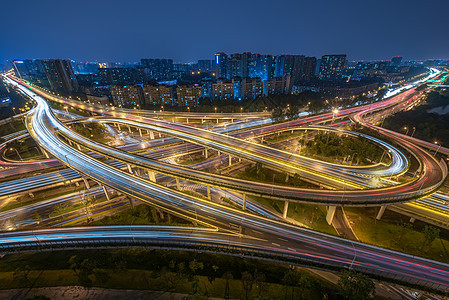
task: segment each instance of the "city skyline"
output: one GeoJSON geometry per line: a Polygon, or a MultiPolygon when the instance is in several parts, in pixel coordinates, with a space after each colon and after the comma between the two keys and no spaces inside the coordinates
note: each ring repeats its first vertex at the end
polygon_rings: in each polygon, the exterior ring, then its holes
{"type": "Polygon", "coordinates": [[[147,3],[136,0],[127,3],[127,8],[123,9],[118,1],[111,1],[107,4],[81,1],[76,7],[50,0],[43,3],[28,3],[24,1],[3,4],[4,11],[16,11],[18,14],[3,14],[4,24],[15,24],[0,33],[0,37],[8,46],[0,50],[0,61],[10,60],[18,57],[31,58],[69,58],[80,61],[137,61],[143,57],[173,58],[177,62],[189,62],[210,57],[216,52],[235,53],[249,51],[256,53],[287,54],[300,54],[318,57],[327,54],[347,53],[350,60],[385,60],[397,55],[418,60],[448,58],[449,40],[438,38],[444,36],[448,23],[443,13],[449,10],[447,1],[434,1],[429,4],[416,1],[398,2],[377,1],[368,7],[351,0],[339,4],[328,1],[318,3],[283,1],[275,6],[269,1],[260,1],[256,4],[227,2],[223,5],[201,1],[191,3],[173,2],[169,4],[159,3],[147,3]],[[430,10],[433,14],[420,14],[430,10]]]}

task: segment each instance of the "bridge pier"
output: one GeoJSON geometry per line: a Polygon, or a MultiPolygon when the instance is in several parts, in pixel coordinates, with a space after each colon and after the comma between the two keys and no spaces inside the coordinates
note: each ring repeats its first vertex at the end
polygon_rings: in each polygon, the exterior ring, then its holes
{"type": "Polygon", "coordinates": [[[189,120],[190,119],[186,118],[186,124],[189,124],[189,120]]]}
{"type": "Polygon", "coordinates": [[[153,140],[154,140],[154,132],[153,131],[149,131],[150,139],[153,140]]]}
{"type": "Polygon", "coordinates": [[[119,123],[115,124],[117,125],[119,131],[121,131],[121,128],[119,123]]]}
{"type": "Polygon", "coordinates": [[[211,197],[210,186],[207,186],[207,197],[210,201],[211,199],[211,197]]]}
{"type": "Polygon", "coordinates": [[[207,160],[208,157],[208,150],[205,146],[204,151],[204,155],[207,160]]]}
{"type": "Polygon", "coordinates": [[[149,170],[147,170],[149,179],[151,181],[156,182],[155,175],[155,173],[149,170]]]}
{"type": "Polygon", "coordinates": [[[132,133],[132,131],[130,126],[128,126],[128,130],[131,135],[132,133]]]}
{"type": "Polygon", "coordinates": [[[177,190],[180,190],[180,187],[179,178],[176,178],[176,186],[177,190]]]}
{"type": "Polygon", "coordinates": [[[47,152],[45,152],[47,151],[42,148],[40,148],[45,157],[48,159],[50,158],[47,152]]]}
{"type": "Polygon", "coordinates": [[[243,198],[242,205],[242,209],[245,210],[246,210],[246,194],[242,194],[242,200],[243,198]]]}
{"type": "Polygon", "coordinates": [[[84,176],[82,176],[82,178],[84,182],[86,188],[89,189],[90,189],[90,186],[86,177],[84,176]]]}
{"type": "Polygon", "coordinates": [[[376,220],[380,220],[382,217],[386,209],[386,205],[382,206],[381,206],[379,211],[376,217],[376,220]]]}
{"type": "Polygon", "coordinates": [[[141,138],[142,136],[142,132],[141,128],[138,128],[139,134],[141,138]]]}
{"type": "Polygon", "coordinates": [[[336,206],[328,206],[328,209],[326,219],[327,223],[330,225],[332,224],[333,218],[335,214],[336,210],[336,206]]]}
{"type": "Polygon", "coordinates": [[[133,174],[131,173],[133,173],[132,170],[131,165],[127,164],[127,166],[129,173],[133,174]]]}
{"type": "Polygon", "coordinates": [[[287,217],[288,211],[289,201],[285,201],[284,204],[283,214],[283,218],[286,219],[287,217]]]}
{"type": "Polygon", "coordinates": [[[232,157],[233,156],[229,155],[229,166],[232,166],[232,157]]]}
{"type": "Polygon", "coordinates": [[[107,190],[106,186],[102,185],[102,186],[104,193],[105,194],[108,201],[110,200],[110,197],[107,190]]]}

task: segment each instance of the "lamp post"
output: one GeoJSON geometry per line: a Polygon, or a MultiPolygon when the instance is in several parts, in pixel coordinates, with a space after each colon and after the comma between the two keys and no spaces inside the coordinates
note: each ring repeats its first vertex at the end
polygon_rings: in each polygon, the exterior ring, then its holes
{"type": "Polygon", "coordinates": [[[10,151],[15,151],[16,152],[18,156],[21,161],[23,160],[19,153],[17,149],[11,147],[10,149],[9,147],[10,151]]]}
{"type": "Polygon", "coordinates": [[[336,116],[339,112],[340,111],[336,108],[332,110],[332,125],[334,122],[335,114],[336,116]]]}
{"type": "Polygon", "coordinates": [[[435,150],[434,156],[436,156],[441,146],[442,145],[437,142],[439,141],[435,141],[434,144],[439,145],[436,151],[435,150]]]}
{"type": "Polygon", "coordinates": [[[404,127],[405,133],[405,135],[408,135],[409,128],[406,126],[404,127]]]}
{"type": "Polygon", "coordinates": [[[68,110],[68,106],[65,106],[64,109],[66,110],[67,114],[68,115],[71,120],[72,118],[68,110]]]}

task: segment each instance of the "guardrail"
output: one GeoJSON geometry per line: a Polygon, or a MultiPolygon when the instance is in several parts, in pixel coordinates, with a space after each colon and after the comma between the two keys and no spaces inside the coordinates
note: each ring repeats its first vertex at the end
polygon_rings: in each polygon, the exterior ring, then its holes
{"type": "MultiPolygon", "coordinates": [[[[256,245],[250,246],[233,243],[229,241],[204,241],[182,240],[178,238],[168,238],[133,236],[132,227],[130,226],[127,232],[128,236],[123,232],[121,238],[106,237],[90,238],[81,239],[85,232],[81,233],[79,238],[61,237],[59,241],[47,240],[40,236],[38,231],[31,232],[36,240],[15,242],[0,245],[0,253],[6,254],[23,252],[42,251],[100,248],[138,248],[161,249],[207,252],[235,256],[243,256],[247,258],[268,260],[310,267],[320,269],[339,271],[348,268],[347,263],[341,263],[335,260],[320,259],[315,257],[299,253],[290,254],[280,250],[273,250],[262,249],[256,245]]],[[[382,279],[390,280],[414,286],[420,286],[432,290],[449,293],[449,286],[408,276],[395,274],[374,268],[368,268],[358,265],[357,260],[349,268],[382,279]]]]}

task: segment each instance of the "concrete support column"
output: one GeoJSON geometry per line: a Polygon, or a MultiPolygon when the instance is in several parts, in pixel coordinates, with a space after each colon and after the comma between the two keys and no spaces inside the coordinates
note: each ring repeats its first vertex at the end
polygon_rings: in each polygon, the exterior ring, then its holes
{"type": "Polygon", "coordinates": [[[120,125],[121,124],[117,123],[118,130],[121,131],[120,125]]]}
{"type": "Polygon", "coordinates": [[[129,133],[132,133],[131,127],[129,125],[128,128],[129,133]]]}
{"type": "Polygon", "coordinates": [[[151,181],[156,182],[155,175],[155,173],[149,170],[147,170],[149,179],[151,181]]]}
{"type": "Polygon", "coordinates": [[[189,124],[189,120],[190,119],[186,118],[186,124],[189,124]]]}
{"type": "Polygon", "coordinates": [[[217,125],[219,123],[219,119],[217,117],[217,125]]]}
{"type": "Polygon", "coordinates": [[[102,187],[106,196],[106,197],[109,202],[110,198],[110,197],[108,193],[107,189],[103,184],[102,187]]]}
{"type": "Polygon", "coordinates": [[[154,135],[153,131],[149,131],[151,141],[152,140],[154,140],[154,135]]]}
{"type": "Polygon", "coordinates": [[[140,137],[142,137],[142,132],[141,128],[138,128],[140,137]]]}
{"type": "Polygon", "coordinates": [[[179,178],[176,178],[176,186],[177,190],[180,190],[179,178]]]}
{"type": "Polygon", "coordinates": [[[158,132],[159,136],[160,139],[162,137],[160,132],[158,132]]]}
{"type": "Polygon", "coordinates": [[[207,160],[208,156],[208,149],[206,148],[204,148],[205,157],[207,160]]]}
{"type": "Polygon", "coordinates": [[[40,148],[45,157],[48,159],[50,158],[47,152],[42,148],[40,148]]]}
{"type": "Polygon", "coordinates": [[[233,156],[229,155],[229,166],[233,165],[232,164],[232,157],[233,156]]]}
{"type": "Polygon", "coordinates": [[[132,174],[133,173],[132,170],[131,165],[127,164],[128,171],[132,174]]]}
{"type": "Polygon", "coordinates": [[[210,201],[211,199],[210,186],[207,186],[207,197],[210,201]]]}
{"type": "Polygon", "coordinates": [[[328,206],[328,209],[326,219],[327,223],[330,225],[332,224],[333,218],[335,214],[336,210],[336,206],[328,206]]]}
{"type": "Polygon", "coordinates": [[[77,145],[77,148],[80,152],[81,150],[81,148],[79,144],[75,144],[77,145]]]}
{"type": "Polygon", "coordinates": [[[283,214],[283,218],[286,219],[287,217],[289,202],[290,201],[285,201],[284,205],[283,214]]]}
{"type": "Polygon", "coordinates": [[[88,181],[86,177],[82,176],[82,178],[84,182],[86,189],[90,189],[90,186],[88,181]]]}
{"type": "Polygon", "coordinates": [[[242,205],[242,209],[245,210],[246,210],[246,194],[242,194],[242,198],[243,200],[242,205]]]}
{"type": "Polygon", "coordinates": [[[377,220],[380,220],[382,217],[386,209],[386,205],[382,206],[381,206],[379,211],[376,217],[377,220]]]}

